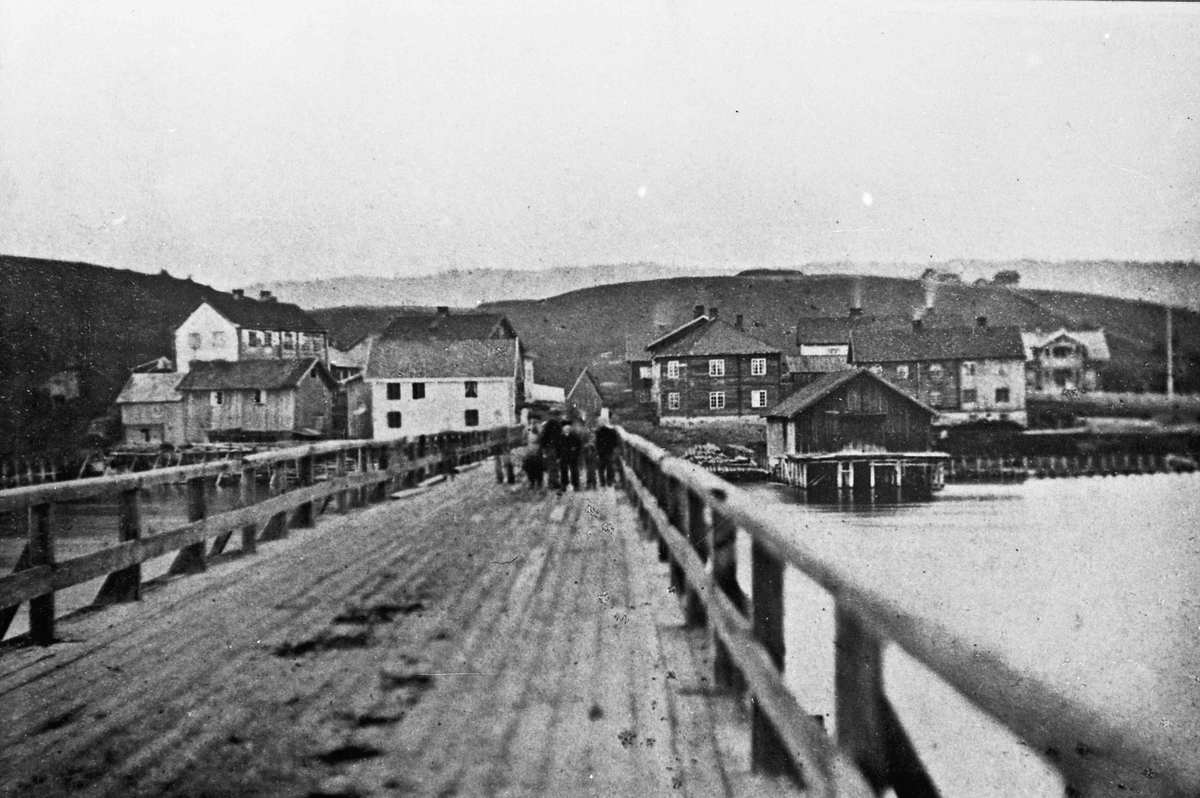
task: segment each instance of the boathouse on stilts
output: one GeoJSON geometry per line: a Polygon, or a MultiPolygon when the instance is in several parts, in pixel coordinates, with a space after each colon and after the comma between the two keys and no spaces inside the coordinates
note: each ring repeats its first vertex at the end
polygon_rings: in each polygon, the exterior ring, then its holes
{"type": "Polygon", "coordinates": [[[932,451],[934,409],[901,388],[863,368],[827,373],[766,412],[768,465],[774,477],[803,491],[808,502],[927,500],[943,483],[947,454],[932,451]]]}

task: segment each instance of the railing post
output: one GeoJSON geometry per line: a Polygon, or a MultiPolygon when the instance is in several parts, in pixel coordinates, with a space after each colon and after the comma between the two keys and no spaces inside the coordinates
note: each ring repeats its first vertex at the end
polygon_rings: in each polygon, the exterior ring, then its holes
{"type": "Polygon", "coordinates": [[[890,785],[899,796],[938,796],[938,791],[921,763],[913,745],[886,697],[883,682],[881,641],[852,613],[835,600],[835,705],[838,744],[853,760],[876,792],[880,793],[890,785]]]}
{"type": "MultiPolygon", "coordinates": [[[[187,546],[181,549],[169,569],[168,573],[174,575],[202,572],[206,570],[205,555],[205,542],[201,542],[187,546]]],[[[187,482],[188,506],[188,522],[202,521],[206,516],[206,504],[204,476],[191,477],[187,482]]]]}
{"type": "MultiPolygon", "coordinates": [[[[288,534],[288,513],[284,511],[274,515],[269,519],[260,536],[260,541],[271,541],[285,539],[288,534]]],[[[269,496],[274,497],[283,494],[287,488],[284,483],[286,478],[284,461],[272,462],[269,468],[269,496]]]]}
{"type": "MultiPolygon", "coordinates": [[[[135,564],[109,574],[92,604],[96,605],[136,601],[140,599],[141,564],[135,564]]],[[[121,491],[118,497],[118,533],[120,542],[136,540],[140,537],[141,520],[140,515],[140,491],[136,488],[129,490],[121,491]]]]}
{"type": "MultiPolygon", "coordinates": [[[[782,674],[784,665],[785,647],[783,629],[783,598],[784,564],[756,541],[752,546],[752,626],[755,637],[768,653],[772,661],[782,674]]],[[[797,774],[786,749],[755,696],[752,702],[751,758],[753,771],[772,775],[797,774]]]]}
{"type": "MultiPolygon", "coordinates": [[[[680,494],[683,486],[674,478],[663,474],[660,490],[659,502],[667,517],[669,524],[686,537],[686,526],[683,522],[682,515],[687,510],[680,494]]],[[[668,549],[667,554],[667,560],[669,564],[670,582],[677,596],[683,599],[686,588],[686,582],[682,566],[668,549]]],[[[666,548],[665,536],[660,535],[660,545],[666,548]]]]}
{"type": "MultiPolygon", "coordinates": [[[[40,504],[29,507],[29,567],[54,566],[55,560],[53,529],[53,519],[54,513],[52,504],[40,504]]],[[[29,600],[30,637],[36,643],[43,646],[53,644],[55,637],[55,594],[51,592],[29,600]]]]}
{"type": "MultiPolygon", "coordinates": [[[[342,479],[346,477],[347,471],[345,462],[347,453],[343,450],[338,450],[335,471],[335,479],[342,479]]],[[[348,503],[347,501],[348,493],[345,489],[337,492],[336,497],[336,511],[340,514],[346,513],[348,503]]]]}
{"type": "MultiPolygon", "coordinates": [[[[248,507],[256,503],[257,490],[256,479],[256,468],[252,465],[243,465],[239,486],[239,506],[243,508],[248,507]]],[[[251,522],[242,528],[241,545],[243,553],[256,553],[257,526],[251,522]]]]}
{"type": "MultiPolygon", "coordinates": [[[[314,485],[314,458],[310,452],[297,459],[297,490],[303,490],[314,485]]],[[[315,523],[314,503],[310,500],[299,505],[295,513],[294,522],[295,527],[312,527],[315,523]]]]}
{"type": "MultiPolygon", "coordinates": [[[[746,601],[737,580],[736,528],[731,520],[714,506],[709,531],[712,577],[715,590],[723,592],[738,609],[744,612],[746,601]]],[[[714,633],[714,681],[718,686],[740,691],[744,688],[744,683],[729,653],[727,646],[714,633]]]]}
{"type": "MultiPolygon", "coordinates": [[[[679,497],[687,503],[687,534],[690,545],[704,563],[709,560],[709,533],[710,527],[707,515],[707,507],[703,498],[696,491],[685,487],[685,493],[679,497]]],[[[703,626],[707,619],[703,602],[694,585],[687,590],[684,610],[685,614],[685,621],[688,625],[703,626]]]]}

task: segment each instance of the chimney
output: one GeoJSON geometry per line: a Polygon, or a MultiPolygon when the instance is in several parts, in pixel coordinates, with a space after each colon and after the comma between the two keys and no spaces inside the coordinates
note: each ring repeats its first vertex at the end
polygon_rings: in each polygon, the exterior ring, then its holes
{"type": "Polygon", "coordinates": [[[919,331],[923,329],[923,319],[921,313],[914,313],[912,320],[912,329],[915,331],[919,331]]]}
{"type": "Polygon", "coordinates": [[[231,293],[235,300],[241,300],[245,298],[245,293],[243,289],[233,289],[231,293]]]}
{"type": "Polygon", "coordinates": [[[849,310],[849,317],[853,319],[863,317],[863,310],[861,306],[852,306],[849,310]]]}
{"type": "Polygon", "coordinates": [[[698,318],[704,315],[704,305],[700,304],[694,306],[694,312],[693,319],[698,318]]]}
{"type": "Polygon", "coordinates": [[[976,323],[977,327],[982,328],[986,328],[988,324],[988,320],[986,316],[980,316],[976,317],[976,323]]]}
{"type": "Polygon", "coordinates": [[[710,320],[714,320],[718,318],[718,307],[710,307],[708,316],[709,315],[710,320]]]}
{"type": "Polygon", "coordinates": [[[852,293],[849,314],[851,318],[856,318],[862,316],[862,279],[856,276],[852,282],[852,293]]]}
{"type": "Polygon", "coordinates": [[[268,301],[271,299],[272,295],[271,291],[267,290],[260,290],[259,299],[261,301],[268,301]]]}
{"type": "Polygon", "coordinates": [[[735,319],[735,328],[740,331],[744,329],[743,318],[743,314],[736,314],[735,319]]]}
{"type": "Polygon", "coordinates": [[[437,306],[437,314],[439,315],[446,316],[450,314],[449,306],[437,306]]]}

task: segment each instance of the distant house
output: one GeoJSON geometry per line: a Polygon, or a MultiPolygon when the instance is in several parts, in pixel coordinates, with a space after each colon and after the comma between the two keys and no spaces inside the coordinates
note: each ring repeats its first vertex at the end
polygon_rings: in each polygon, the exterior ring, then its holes
{"type": "Polygon", "coordinates": [[[207,297],[174,331],[175,361],[179,372],[188,372],[191,363],[198,361],[298,360],[315,358],[328,367],[327,332],[296,305],[278,302],[265,290],[258,301],[247,297],[239,290],[229,295],[220,294],[207,297]]]}
{"type": "Polygon", "coordinates": [[[329,366],[331,374],[340,383],[356,375],[361,375],[365,370],[370,348],[374,341],[378,339],[378,334],[369,334],[361,338],[345,350],[339,349],[335,346],[331,345],[329,349],[329,366]]]}
{"type": "Polygon", "coordinates": [[[851,359],[855,366],[863,366],[901,387],[939,412],[939,423],[953,424],[976,420],[1007,420],[1026,425],[1025,387],[1025,353],[1019,329],[1014,327],[990,327],[982,317],[974,327],[929,328],[917,320],[906,330],[867,327],[853,331],[851,337],[851,359]]]}
{"type": "Polygon", "coordinates": [[[932,420],[937,412],[909,392],[863,368],[851,368],[824,375],[763,413],[767,421],[767,452],[769,464],[776,466],[785,455],[832,453],[846,451],[865,452],[924,452],[932,449],[932,420]]]}
{"type": "Polygon", "coordinates": [[[624,364],[601,361],[591,364],[582,371],[566,396],[565,403],[568,412],[589,421],[601,417],[613,419],[634,408],[633,393],[628,384],[624,364]]]}
{"type": "Polygon", "coordinates": [[[932,421],[937,412],[901,387],[861,367],[826,373],[764,413],[767,423],[767,455],[769,468],[777,477],[808,492],[809,498],[832,498],[845,491],[856,494],[887,492],[897,496],[903,488],[910,497],[928,495],[938,483],[940,465],[946,455],[932,453],[932,421]]]}
{"type": "Polygon", "coordinates": [[[183,396],[176,389],[183,375],[178,373],[142,373],[132,374],[115,401],[120,410],[123,435],[122,439],[125,444],[167,444],[178,445],[186,443],[183,396]]]}
{"type": "Polygon", "coordinates": [[[314,358],[292,360],[196,361],[179,382],[177,389],[184,397],[185,442],[198,443],[233,439],[240,440],[270,441],[330,434],[332,428],[333,400],[336,384],[321,360],[314,358]]]}
{"type": "Polygon", "coordinates": [[[626,366],[628,373],[627,380],[631,390],[632,414],[643,418],[653,418],[656,411],[653,393],[653,366],[650,354],[646,349],[646,345],[666,332],[665,328],[652,335],[642,336],[626,334],[626,366]]]}
{"type": "Polygon", "coordinates": [[[1111,357],[1105,332],[1099,329],[1071,331],[1063,328],[1047,332],[1035,331],[1021,332],[1026,354],[1025,374],[1027,391],[1059,395],[1069,391],[1096,391],[1099,387],[1099,371],[1109,363],[1111,357]]]}
{"type": "Polygon", "coordinates": [[[714,308],[709,315],[699,316],[652,342],[646,348],[651,357],[653,386],[652,393],[660,423],[671,424],[737,418],[757,418],[780,399],[782,351],[755,338],[717,318],[714,308]]]}
{"type": "Polygon", "coordinates": [[[386,332],[372,347],[364,379],[370,391],[373,439],[381,440],[451,431],[469,431],[516,425],[518,419],[518,382],[524,373],[517,340],[506,338],[482,340],[412,340],[392,338],[386,332]]]}

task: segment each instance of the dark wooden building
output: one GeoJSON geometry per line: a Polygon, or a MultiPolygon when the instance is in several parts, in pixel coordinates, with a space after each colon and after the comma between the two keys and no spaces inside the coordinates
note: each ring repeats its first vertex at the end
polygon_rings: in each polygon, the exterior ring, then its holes
{"type": "Polygon", "coordinates": [[[895,493],[907,483],[910,496],[928,493],[940,484],[940,468],[947,455],[932,452],[934,409],[901,388],[863,368],[827,373],[764,413],[767,420],[767,444],[768,466],[778,478],[809,491],[814,496],[841,497],[844,493],[874,496],[882,491],[895,493]]]}
{"type": "Polygon", "coordinates": [[[737,418],[757,419],[780,398],[782,351],[755,338],[710,314],[696,318],[647,345],[652,364],[653,398],[660,422],[666,424],[737,418]]]}

